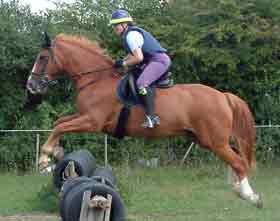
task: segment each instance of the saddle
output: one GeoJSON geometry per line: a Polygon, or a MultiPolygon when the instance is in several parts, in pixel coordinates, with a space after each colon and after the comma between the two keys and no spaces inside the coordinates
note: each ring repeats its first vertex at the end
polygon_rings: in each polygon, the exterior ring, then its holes
{"type": "MultiPolygon", "coordinates": [[[[122,103],[127,107],[128,107],[141,104],[141,103],[137,89],[137,87],[136,82],[141,73],[141,71],[138,67],[125,75],[119,82],[117,88],[117,96],[120,102],[122,103]]],[[[150,89],[153,95],[155,95],[156,88],[168,88],[173,87],[174,83],[173,79],[171,79],[171,72],[168,71],[164,74],[156,81],[151,85],[150,84],[150,89]]]]}
{"type": "MultiPolygon", "coordinates": [[[[142,69],[136,68],[124,76],[119,82],[117,88],[117,96],[120,102],[124,105],[120,113],[118,118],[118,122],[114,132],[113,136],[119,139],[121,139],[125,136],[126,126],[130,111],[130,107],[135,105],[139,105],[142,104],[141,100],[137,91],[136,81],[141,73],[142,69]]],[[[171,74],[172,73],[168,71],[164,74],[156,81],[151,85],[150,86],[150,90],[154,97],[155,96],[156,90],[156,88],[169,88],[173,86],[174,84],[173,80],[170,78],[171,74]]]]}

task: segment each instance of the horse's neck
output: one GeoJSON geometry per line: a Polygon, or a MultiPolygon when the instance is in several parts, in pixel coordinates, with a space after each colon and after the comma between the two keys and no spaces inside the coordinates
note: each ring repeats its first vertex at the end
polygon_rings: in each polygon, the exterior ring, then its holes
{"type": "Polygon", "coordinates": [[[83,69],[87,71],[81,71],[77,73],[79,74],[74,75],[74,78],[71,74],[72,81],[73,81],[76,88],[76,89],[80,90],[85,88],[91,85],[96,85],[105,82],[109,82],[114,81],[113,76],[113,75],[110,71],[106,70],[101,70],[105,68],[100,66],[90,69],[83,69]]]}
{"type": "Polygon", "coordinates": [[[71,47],[72,51],[66,53],[71,55],[71,57],[64,57],[69,60],[65,62],[64,61],[65,65],[64,69],[67,76],[73,81],[76,88],[81,88],[88,84],[92,84],[102,80],[107,80],[113,78],[112,72],[113,68],[112,61],[96,53],[96,54],[86,50],[78,50],[71,47]]]}

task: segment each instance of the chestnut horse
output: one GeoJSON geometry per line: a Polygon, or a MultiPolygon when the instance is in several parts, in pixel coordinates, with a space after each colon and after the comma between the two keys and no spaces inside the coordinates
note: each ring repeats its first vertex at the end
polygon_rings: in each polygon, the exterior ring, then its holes
{"type": "MultiPolygon", "coordinates": [[[[129,116],[126,128],[126,136],[156,138],[192,134],[201,147],[209,149],[230,166],[234,173],[235,179],[233,185],[234,189],[240,197],[250,202],[258,207],[262,207],[262,201],[259,195],[254,192],[249,183],[248,178],[249,169],[255,165],[255,146],[256,134],[253,117],[246,103],[238,97],[230,93],[223,93],[213,88],[199,84],[177,84],[167,89],[156,89],[155,112],[160,116],[161,122],[155,129],[147,129],[140,127],[144,117],[143,109],[139,105],[131,107],[131,112],[129,116]]],[[[41,148],[40,158],[39,162],[41,167],[47,166],[49,160],[48,156],[56,151],[59,140],[64,133],[75,132],[85,132],[113,134],[117,124],[119,113],[124,105],[117,99],[116,92],[117,85],[121,77],[113,67],[114,62],[96,43],[84,38],[59,34],[52,42],[46,34],[44,47],[39,53],[27,82],[27,89],[33,93],[44,93],[49,85],[62,73],[71,79],[75,87],[79,92],[76,99],[77,113],[59,118],[55,123],[53,130],[45,143],[41,148]]]]}

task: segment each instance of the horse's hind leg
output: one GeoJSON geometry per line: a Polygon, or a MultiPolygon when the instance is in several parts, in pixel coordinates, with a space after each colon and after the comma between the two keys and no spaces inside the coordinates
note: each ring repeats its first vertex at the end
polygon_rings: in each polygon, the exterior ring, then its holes
{"type": "Polygon", "coordinates": [[[233,151],[229,145],[225,145],[225,146],[218,148],[210,149],[216,154],[229,165],[230,165],[233,170],[237,176],[239,183],[235,183],[238,184],[235,186],[236,190],[240,193],[240,197],[252,203],[258,207],[262,207],[262,202],[259,195],[255,193],[254,192],[250,185],[248,181],[247,174],[247,169],[245,163],[239,155],[233,151]]]}
{"type": "Polygon", "coordinates": [[[232,168],[232,167],[228,165],[227,168],[228,166],[227,173],[227,178],[228,184],[233,186],[233,189],[236,194],[240,197],[242,198],[240,192],[240,182],[239,178],[235,172],[232,168]]]}

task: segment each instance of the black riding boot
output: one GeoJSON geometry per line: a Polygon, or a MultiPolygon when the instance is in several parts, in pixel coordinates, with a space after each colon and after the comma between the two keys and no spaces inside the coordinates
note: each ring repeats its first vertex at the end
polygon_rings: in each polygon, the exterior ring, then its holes
{"type": "Polygon", "coordinates": [[[148,89],[146,94],[140,94],[142,103],[145,111],[145,120],[142,125],[142,127],[147,128],[154,128],[155,125],[159,125],[160,123],[160,118],[156,115],[154,113],[154,97],[150,91],[148,89]]]}

